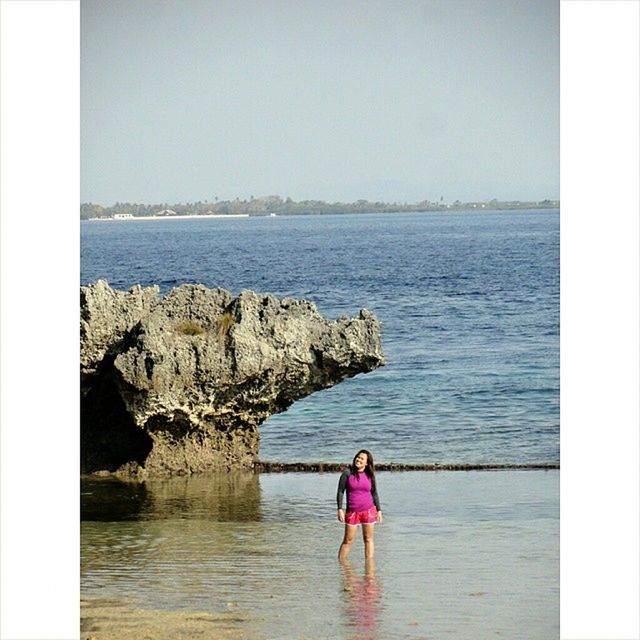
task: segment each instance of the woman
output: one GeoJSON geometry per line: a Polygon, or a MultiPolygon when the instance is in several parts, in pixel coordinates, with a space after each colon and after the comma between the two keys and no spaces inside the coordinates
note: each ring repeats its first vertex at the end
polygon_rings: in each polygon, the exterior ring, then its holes
{"type": "Polygon", "coordinates": [[[345,529],[344,538],[339,550],[339,561],[345,560],[355,537],[358,526],[362,526],[365,554],[365,558],[369,559],[374,557],[374,546],[373,535],[375,522],[382,523],[383,519],[376,487],[375,473],[373,457],[369,451],[363,449],[358,452],[354,458],[351,467],[345,470],[340,477],[337,494],[338,520],[345,523],[345,529]],[[346,514],[343,508],[343,497],[346,490],[347,496],[347,507],[346,514]]]}

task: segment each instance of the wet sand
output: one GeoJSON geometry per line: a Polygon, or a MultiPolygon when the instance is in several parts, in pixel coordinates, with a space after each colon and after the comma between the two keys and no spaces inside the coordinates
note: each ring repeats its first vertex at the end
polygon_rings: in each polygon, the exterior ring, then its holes
{"type": "Polygon", "coordinates": [[[246,629],[241,631],[239,625],[247,622],[247,616],[231,612],[214,614],[205,612],[159,611],[137,608],[115,599],[95,598],[82,598],[81,603],[81,640],[192,640],[198,638],[205,638],[209,640],[231,640],[250,638],[247,634],[246,629]]]}

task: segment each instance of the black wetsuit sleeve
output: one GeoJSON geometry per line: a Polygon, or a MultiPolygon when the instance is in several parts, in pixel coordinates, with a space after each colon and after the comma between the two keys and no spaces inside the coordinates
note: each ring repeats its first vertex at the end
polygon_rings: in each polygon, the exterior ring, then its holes
{"type": "Polygon", "coordinates": [[[372,496],[374,503],[375,506],[378,511],[381,511],[380,501],[378,496],[376,483],[374,482],[372,486],[372,491],[371,489],[372,496]]]}
{"type": "Polygon", "coordinates": [[[341,475],[339,480],[337,494],[337,509],[343,509],[343,499],[347,484],[347,480],[350,474],[348,470],[345,470],[341,475]]]}

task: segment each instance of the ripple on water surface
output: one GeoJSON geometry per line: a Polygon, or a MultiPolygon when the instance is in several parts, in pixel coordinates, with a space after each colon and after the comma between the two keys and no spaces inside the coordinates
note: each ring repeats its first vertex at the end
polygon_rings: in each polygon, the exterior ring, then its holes
{"type": "Polygon", "coordinates": [[[379,472],[378,483],[386,522],[376,528],[376,557],[374,565],[364,564],[361,540],[355,542],[348,565],[342,567],[335,558],[343,529],[334,516],[337,474],[234,474],[201,478],[183,478],[134,484],[108,480],[83,481],[82,564],[82,595],[125,598],[145,608],[218,612],[236,611],[247,616],[246,631],[263,638],[456,638],[516,637],[523,640],[556,637],[559,631],[558,520],[558,471],[503,471],[499,472],[379,472]]]}
{"type": "Polygon", "coordinates": [[[340,460],[352,450],[354,442],[375,442],[387,462],[499,462],[524,463],[559,462],[559,215],[556,211],[538,211],[322,216],[281,216],[277,218],[164,220],[140,222],[83,222],[81,229],[81,282],[86,283],[105,277],[115,288],[126,289],[135,284],[160,284],[162,293],[184,281],[229,289],[237,295],[244,288],[310,300],[329,318],[355,314],[365,306],[380,318],[387,366],[295,403],[286,413],[271,417],[261,428],[261,453],[266,460],[340,460]],[[413,440],[396,438],[396,426],[411,420],[413,440]],[[474,433],[473,438],[456,439],[456,431],[474,433]],[[505,438],[503,423],[515,430],[505,438]]]}

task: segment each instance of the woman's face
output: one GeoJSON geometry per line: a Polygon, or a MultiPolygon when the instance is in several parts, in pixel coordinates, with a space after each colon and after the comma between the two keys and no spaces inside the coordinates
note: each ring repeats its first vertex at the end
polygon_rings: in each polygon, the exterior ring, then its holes
{"type": "Polygon", "coordinates": [[[358,471],[363,471],[366,467],[368,461],[368,457],[367,454],[361,452],[356,456],[355,461],[355,466],[358,471]]]}

